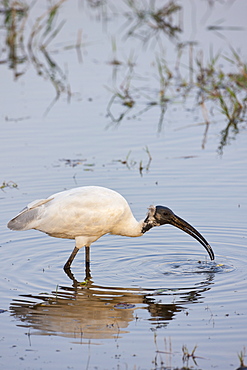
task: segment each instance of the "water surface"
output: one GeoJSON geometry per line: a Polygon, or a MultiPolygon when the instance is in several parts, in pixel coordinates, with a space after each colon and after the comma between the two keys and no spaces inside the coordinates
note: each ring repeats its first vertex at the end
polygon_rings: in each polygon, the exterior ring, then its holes
{"type": "MultiPolygon", "coordinates": [[[[1,301],[1,343],[0,366],[5,369],[69,369],[153,369],[182,367],[183,345],[191,353],[196,345],[197,367],[191,358],[187,365],[202,369],[235,369],[240,365],[237,355],[246,345],[247,310],[246,303],[247,260],[246,249],[246,181],[246,131],[241,132],[224,150],[223,156],[217,153],[221,129],[225,128],[225,120],[218,110],[214,109],[214,123],[210,125],[206,146],[202,149],[204,126],[194,125],[203,121],[201,108],[192,104],[193,96],[184,103],[173,101],[166,113],[162,131],[156,133],[161,110],[157,107],[136,118],[131,110],[122,123],[106,128],[111,122],[106,110],[111,94],[105,87],[112,83],[113,66],[107,63],[113,56],[111,36],[119,26],[119,18],[110,17],[106,29],[92,15],[88,8],[74,8],[65,3],[61,17],[69,16],[64,31],[51,46],[53,58],[62,66],[67,65],[72,90],[79,93],[73,95],[69,104],[63,94],[47,115],[43,116],[54,97],[54,89],[47,80],[40,78],[30,65],[22,79],[13,80],[12,71],[2,66],[1,97],[2,101],[1,182],[14,181],[19,187],[5,187],[0,193],[1,244],[1,277],[0,281],[1,301]],[[7,221],[28,203],[62,190],[85,185],[100,185],[119,191],[128,201],[137,219],[143,219],[150,204],[167,206],[198,229],[211,244],[216,256],[215,261],[210,261],[203,247],[188,235],[170,226],[154,228],[141,238],[128,238],[106,235],[92,246],[90,276],[86,276],[83,249],[79,252],[71,268],[72,276],[67,276],[62,268],[74,246],[73,241],[52,238],[36,231],[12,232],[6,228],[7,221]],[[82,18],[86,37],[90,42],[83,51],[83,63],[79,63],[74,49],[62,50],[60,46],[75,40],[82,18]],[[150,164],[146,150],[147,146],[152,158],[150,164]]],[[[203,34],[208,36],[205,51],[212,40],[227,50],[227,40],[234,40],[246,55],[242,38],[243,30],[224,33],[225,40],[196,26],[196,35],[203,44],[203,34]]],[[[152,63],[156,49],[156,45],[145,49],[142,44],[138,49],[138,72],[153,77],[152,63]]],[[[235,7],[224,7],[226,21],[231,19],[230,25],[240,24],[242,13],[235,7]]],[[[125,58],[128,51],[139,43],[137,39],[129,39],[117,50],[120,58],[125,58]]],[[[208,26],[221,15],[222,10],[217,3],[217,11],[199,14],[208,26]]],[[[115,111],[121,113],[122,105],[114,104],[115,111]]],[[[115,33],[121,41],[124,35],[115,33]]]]}

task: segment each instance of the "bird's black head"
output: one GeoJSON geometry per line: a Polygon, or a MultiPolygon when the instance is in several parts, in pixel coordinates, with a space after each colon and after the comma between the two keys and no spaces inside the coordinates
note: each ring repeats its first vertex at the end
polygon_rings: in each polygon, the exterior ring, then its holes
{"type": "Polygon", "coordinates": [[[174,214],[172,210],[167,207],[161,206],[159,205],[155,207],[156,209],[155,215],[154,216],[156,220],[158,226],[166,224],[173,224],[173,220],[174,220],[176,216],[174,214]]]}
{"type": "Polygon", "coordinates": [[[212,261],[214,259],[214,255],[213,251],[211,247],[203,236],[191,225],[181,218],[174,214],[172,210],[166,207],[158,205],[159,206],[150,206],[147,216],[143,223],[142,233],[144,233],[153,227],[162,225],[166,224],[170,224],[182,230],[190,235],[202,244],[207,251],[212,261]]]}
{"type": "Polygon", "coordinates": [[[172,224],[175,217],[175,216],[172,210],[167,207],[162,206],[158,205],[159,206],[150,206],[149,209],[146,219],[145,218],[144,223],[142,231],[144,233],[154,226],[160,226],[166,224],[172,224]]]}

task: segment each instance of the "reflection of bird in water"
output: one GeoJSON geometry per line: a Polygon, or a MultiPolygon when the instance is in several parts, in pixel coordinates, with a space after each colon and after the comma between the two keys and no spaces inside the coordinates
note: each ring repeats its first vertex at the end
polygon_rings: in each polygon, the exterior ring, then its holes
{"type": "Polygon", "coordinates": [[[134,320],[134,313],[138,305],[143,302],[143,295],[136,292],[129,292],[120,288],[120,290],[110,288],[106,289],[94,286],[88,281],[86,285],[79,287],[75,290],[72,288],[62,287],[52,294],[48,296],[42,295],[34,296],[32,295],[26,296],[26,303],[23,296],[21,300],[13,301],[10,308],[11,314],[18,318],[22,323],[38,331],[37,334],[46,335],[59,335],[81,340],[86,339],[97,339],[117,337],[128,332],[127,328],[130,322],[134,320]]]}
{"type": "Polygon", "coordinates": [[[75,239],[76,245],[65,265],[63,269],[68,270],[79,249],[85,246],[86,254],[86,262],[89,266],[89,251],[90,245],[102,236],[108,233],[112,234],[132,237],[136,237],[140,236],[153,227],[166,224],[170,224],[179,228],[193,237],[201,243],[207,251],[211,259],[214,260],[214,254],[212,249],[208,243],[198,231],[184,220],[174,214],[169,208],[162,206],[150,206],[147,216],[145,219],[138,222],[134,217],[126,200],[118,193],[112,190],[106,188],[95,186],[86,186],[72,189],[55,194],[46,199],[36,200],[31,203],[7,224],[9,228],[15,230],[21,230],[36,229],[46,233],[51,236],[62,238],[75,239]]]}
{"type": "Polygon", "coordinates": [[[185,309],[185,305],[200,302],[203,297],[202,293],[208,291],[214,274],[210,274],[204,281],[194,287],[171,289],[159,289],[159,291],[152,289],[148,289],[113,287],[107,287],[96,285],[90,279],[81,284],[74,278],[73,287],[62,286],[50,295],[40,294],[36,296],[32,295],[23,295],[18,299],[14,299],[10,307],[11,315],[20,321],[20,325],[36,330],[33,334],[50,335],[57,335],[69,337],[75,340],[109,338],[118,337],[128,332],[128,327],[131,322],[138,319],[141,311],[137,314],[136,310],[147,310],[150,316],[149,321],[151,326],[154,328],[167,325],[170,321],[174,319],[178,313],[185,309]],[[162,299],[169,302],[164,303],[162,299]]]}

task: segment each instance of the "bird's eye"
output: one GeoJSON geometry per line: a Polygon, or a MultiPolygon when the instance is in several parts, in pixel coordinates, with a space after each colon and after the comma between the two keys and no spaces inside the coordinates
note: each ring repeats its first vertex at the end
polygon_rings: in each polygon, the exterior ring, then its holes
{"type": "Polygon", "coordinates": [[[173,213],[170,211],[168,210],[163,212],[163,217],[170,218],[171,217],[173,213]]]}

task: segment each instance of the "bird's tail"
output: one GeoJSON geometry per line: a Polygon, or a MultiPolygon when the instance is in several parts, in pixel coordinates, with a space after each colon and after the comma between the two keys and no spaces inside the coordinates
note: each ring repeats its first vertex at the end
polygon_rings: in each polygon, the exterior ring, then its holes
{"type": "Polygon", "coordinates": [[[37,208],[31,209],[26,208],[15,217],[8,222],[7,227],[12,230],[27,230],[33,228],[33,225],[31,226],[33,220],[37,219],[38,210],[37,208]]]}

